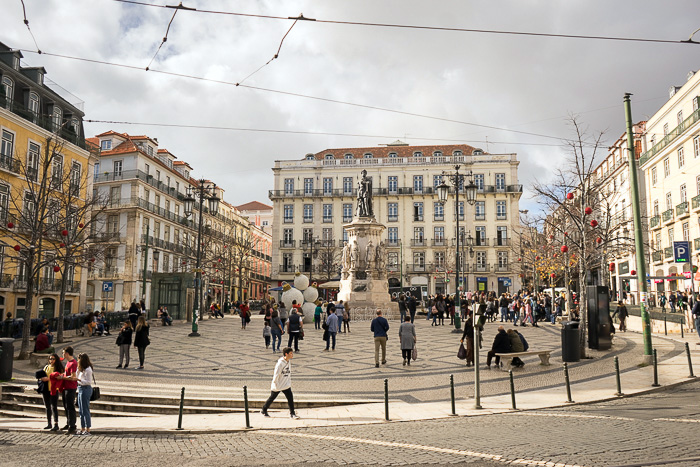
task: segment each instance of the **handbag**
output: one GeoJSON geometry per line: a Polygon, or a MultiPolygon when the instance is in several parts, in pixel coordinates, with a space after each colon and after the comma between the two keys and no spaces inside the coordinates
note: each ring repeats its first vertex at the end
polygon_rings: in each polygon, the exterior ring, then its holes
{"type": "Polygon", "coordinates": [[[458,358],[462,360],[466,360],[467,356],[467,352],[466,349],[462,343],[460,343],[459,349],[457,355],[458,358]]]}
{"type": "Polygon", "coordinates": [[[299,332],[299,340],[304,340],[304,332],[302,328],[299,332]]]}
{"type": "Polygon", "coordinates": [[[329,334],[328,330],[325,330],[323,334],[322,340],[324,341],[328,341],[329,339],[329,334]]]}
{"type": "Polygon", "coordinates": [[[123,343],[123,337],[121,333],[117,336],[116,341],[116,345],[122,345],[123,343]]]}
{"type": "Polygon", "coordinates": [[[417,349],[414,344],[414,346],[412,350],[412,360],[415,361],[417,360],[417,354],[418,356],[417,349]]]}
{"type": "Polygon", "coordinates": [[[94,401],[99,400],[101,395],[100,393],[100,389],[96,384],[96,382],[94,376],[94,372],[93,375],[93,381],[95,385],[94,385],[92,389],[92,393],[90,399],[90,401],[94,401]]]}

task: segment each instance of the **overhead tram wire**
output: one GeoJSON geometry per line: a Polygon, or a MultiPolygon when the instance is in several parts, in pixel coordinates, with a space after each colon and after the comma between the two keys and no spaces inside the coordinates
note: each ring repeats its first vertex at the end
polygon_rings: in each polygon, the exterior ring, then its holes
{"type": "MultiPolygon", "coordinates": [[[[207,125],[179,124],[148,122],[136,122],[109,120],[92,119],[85,119],[84,122],[114,125],[132,125],[171,128],[198,129],[224,131],[241,131],[267,133],[294,134],[307,135],[352,137],[375,138],[396,138],[400,140],[401,136],[393,135],[361,134],[307,131],[301,130],[287,130],[255,128],[213,126],[207,125]]],[[[412,137],[408,139],[431,141],[458,142],[465,144],[475,144],[480,143],[514,145],[561,147],[569,147],[565,144],[543,143],[515,142],[501,141],[486,141],[450,138],[418,137],[412,137]]]]}
{"type": "Polygon", "coordinates": [[[239,85],[257,73],[263,68],[270,64],[274,60],[278,58],[284,41],[287,36],[291,31],[293,27],[298,23],[296,19],[287,31],[282,38],[280,43],[278,49],[277,53],[269,60],[264,64],[254,71],[248,75],[237,84],[239,85]]]}
{"type": "Polygon", "coordinates": [[[176,7],[170,20],[167,27],[166,32],[159,45],[155,53],[146,67],[146,70],[148,70],[160,51],[163,45],[167,42],[168,38],[169,31],[177,13],[181,9],[190,9],[183,6],[181,1],[180,4],[176,7]]]}
{"type": "MultiPolygon", "coordinates": [[[[686,40],[675,40],[648,38],[612,36],[565,34],[520,31],[480,29],[450,27],[428,26],[388,23],[329,20],[307,18],[302,15],[298,17],[291,17],[223,11],[188,8],[188,11],[199,13],[213,14],[281,20],[305,20],[320,23],[358,26],[424,30],[448,32],[461,32],[487,34],[524,36],[575,39],[635,42],[669,44],[679,45],[683,44],[698,45],[700,42],[693,40],[692,35],[686,40]]],[[[170,5],[159,5],[133,0],[110,0],[114,2],[159,8],[178,8],[170,5]]]]}
{"type": "Polygon", "coordinates": [[[24,19],[23,21],[27,28],[31,36],[36,47],[36,52],[40,54],[42,53],[39,47],[35,37],[29,25],[29,22],[27,18],[25,5],[24,0],[20,0],[22,5],[23,15],[24,19]]]}

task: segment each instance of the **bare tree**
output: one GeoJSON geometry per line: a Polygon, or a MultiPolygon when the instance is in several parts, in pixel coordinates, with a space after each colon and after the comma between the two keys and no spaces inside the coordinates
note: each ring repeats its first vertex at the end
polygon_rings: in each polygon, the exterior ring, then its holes
{"type": "Polygon", "coordinates": [[[341,264],[342,248],[335,246],[333,239],[328,240],[321,240],[320,245],[317,251],[317,270],[322,280],[329,281],[333,279],[340,274],[341,264]]]}

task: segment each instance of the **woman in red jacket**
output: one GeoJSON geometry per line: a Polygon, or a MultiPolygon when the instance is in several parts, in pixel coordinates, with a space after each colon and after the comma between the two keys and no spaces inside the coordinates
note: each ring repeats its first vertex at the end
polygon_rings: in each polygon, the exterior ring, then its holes
{"type": "Polygon", "coordinates": [[[246,329],[246,326],[249,321],[250,323],[250,313],[248,303],[246,299],[240,306],[240,313],[242,324],[242,329],[246,329]]]}

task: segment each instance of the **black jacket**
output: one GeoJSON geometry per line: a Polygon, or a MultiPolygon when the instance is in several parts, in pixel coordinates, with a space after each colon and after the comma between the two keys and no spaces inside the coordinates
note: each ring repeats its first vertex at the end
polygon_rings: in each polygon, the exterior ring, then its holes
{"type": "Polygon", "coordinates": [[[492,351],[499,353],[507,353],[511,351],[511,345],[510,340],[505,330],[500,330],[497,334],[494,339],[492,347],[492,351]]]}
{"type": "Polygon", "coordinates": [[[472,338],[473,340],[474,335],[474,331],[473,322],[472,318],[470,318],[465,321],[465,325],[464,330],[462,337],[462,340],[468,337],[472,338]]]}
{"type": "Polygon", "coordinates": [[[408,301],[408,308],[410,312],[415,313],[417,306],[417,302],[415,298],[416,297],[411,296],[408,301]]]}
{"type": "Polygon", "coordinates": [[[137,347],[146,347],[150,344],[149,337],[149,326],[142,326],[141,328],[135,331],[134,336],[134,345],[137,347]]]}
{"type": "Polygon", "coordinates": [[[122,331],[121,330],[119,334],[122,338],[121,345],[131,345],[132,343],[133,328],[126,328],[126,329],[122,331]]]}

